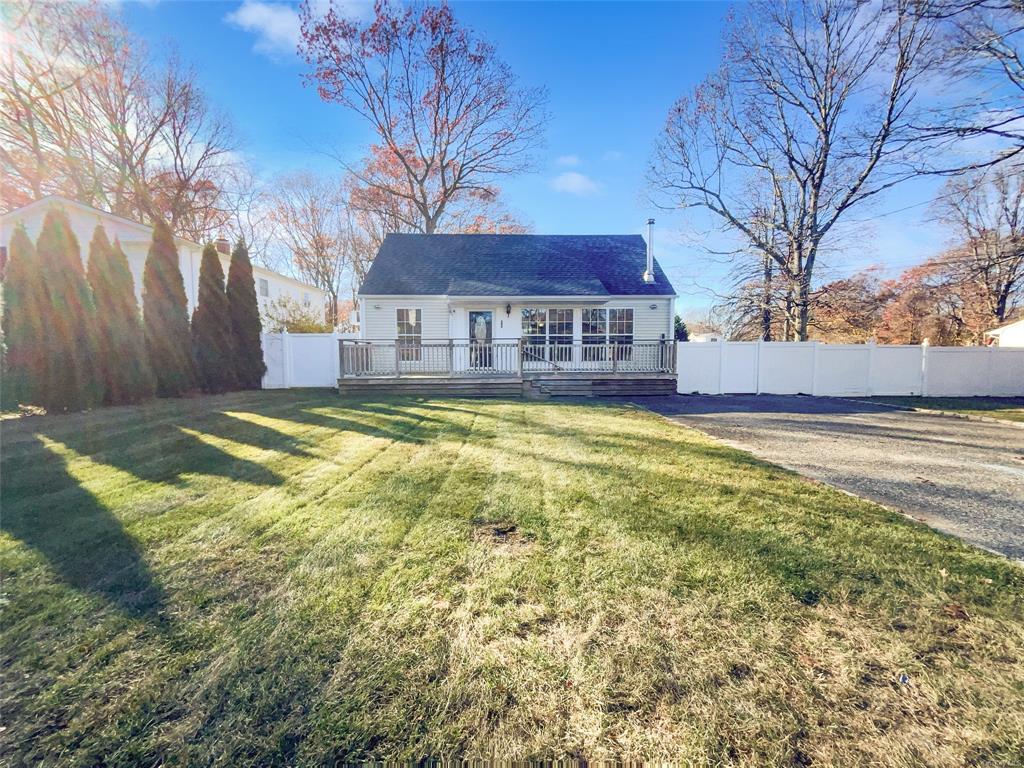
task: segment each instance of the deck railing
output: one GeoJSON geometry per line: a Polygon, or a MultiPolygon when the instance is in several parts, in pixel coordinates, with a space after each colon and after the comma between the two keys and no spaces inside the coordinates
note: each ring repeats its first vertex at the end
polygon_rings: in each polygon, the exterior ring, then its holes
{"type": "Polygon", "coordinates": [[[676,349],[674,342],[662,340],[608,343],[533,344],[525,340],[481,342],[462,340],[424,341],[415,345],[402,342],[339,340],[340,372],[343,378],[421,376],[527,376],[544,373],[661,374],[674,374],[676,349]]]}

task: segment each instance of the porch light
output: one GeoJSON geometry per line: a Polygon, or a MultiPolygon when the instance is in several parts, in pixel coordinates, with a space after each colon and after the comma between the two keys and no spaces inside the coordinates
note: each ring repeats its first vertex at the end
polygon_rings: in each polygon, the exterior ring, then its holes
{"type": "Polygon", "coordinates": [[[657,309],[657,304],[650,304],[648,309],[655,310],[657,309]]]}
{"type": "Polygon", "coordinates": [[[511,311],[511,307],[510,303],[507,303],[505,308],[507,317],[510,317],[511,311]]]}

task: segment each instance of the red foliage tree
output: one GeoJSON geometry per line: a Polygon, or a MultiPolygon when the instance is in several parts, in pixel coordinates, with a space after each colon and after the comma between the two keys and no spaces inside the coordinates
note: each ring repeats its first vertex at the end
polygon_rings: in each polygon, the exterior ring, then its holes
{"type": "Polygon", "coordinates": [[[991,326],[991,317],[986,310],[986,303],[976,283],[960,279],[960,265],[955,256],[948,254],[907,270],[896,279],[885,284],[892,297],[882,313],[876,336],[880,343],[921,343],[926,339],[933,345],[965,345],[982,343],[985,329],[991,326]]]}
{"type": "Polygon", "coordinates": [[[333,5],[324,16],[318,16],[309,1],[302,4],[302,39],[300,51],[312,69],[306,81],[315,84],[322,99],[342,104],[363,117],[377,133],[380,146],[373,149],[368,162],[349,169],[366,195],[368,208],[387,211],[402,225],[395,230],[437,232],[452,208],[477,196],[493,196],[494,180],[529,168],[531,151],[539,144],[544,123],[546,95],[543,89],[521,87],[508,66],[498,58],[494,48],[458,24],[447,5],[399,8],[377,1],[374,20],[362,26],[342,17],[333,5]],[[386,197],[384,203],[371,200],[380,194],[386,197]]]}

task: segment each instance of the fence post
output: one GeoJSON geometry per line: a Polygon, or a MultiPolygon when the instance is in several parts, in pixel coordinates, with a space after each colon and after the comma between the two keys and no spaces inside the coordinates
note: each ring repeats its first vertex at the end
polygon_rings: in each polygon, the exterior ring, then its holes
{"type": "Polygon", "coordinates": [[[396,378],[400,378],[400,357],[401,353],[400,350],[399,341],[396,337],[395,341],[394,352],[394,362],[395,374],[396,378]]]}
{"type": "Polygon", "coordinates": [[[817,396],[817,389],[818,372],[817,363],[819,342],[815,340],[815,341],[810,342],[812,345],[811,369],[811,396],[817,396]]]}
{"type": "Polygon", "coordinates": [[[987,373],[986,380],[987,386],[988,388],[985,394],[988,396],[996,396],[994,381],[993,374],[994,358],[996,347],[992,346],[987,347],[986,364],[987,373]]]}
{"type": "Polygon", "coordinates": [[[292,380],[292,353],[290,335],[286,329],[282,331],[282,379],[284,388],[290,388],[292,380]]]}
{"type": "Polygon", "coordinates": [[[928,354],[929,342],[927,338],[921,342],[921,387],[920,396],[927,396],[928,384],[928,354]]]}
{"type": "Polygon", "coordinates": [[[868,352],[865,388],[866,397],[871,397],[873,393],[872,377],[875,363],[876,347],[876,340],[872,338],[867,341],[868,352]]]}
{"type": "Polygon", "coordinates": [[[518,374],[521,380],[523,376],[524,366],[524,340],[521,335],[518,341],[518,374]]]}
{"type": "Polygon", "coordinates": [[[760,395],[761,362],[761,356],[762,346],[764,342],[763,338],[758,337],[755,349],[755,365],[754,376],[755,380],[754,384],[755,394],[760,395]]]}
{"type": "Polygon", "coordinates": [[[336,337],[337,341],[338,349],[337,372],[339,380],[343,378],[345,369],[344,366],[344,339],[336,337]]]}
{"type": "Polygon", "coordinates": [[[724,372],[726,343],[724,339],[719,339],[718,344],[718,351],[719,355],[718,366],[718,379],[717,394],[725,394],[724,387],[724,372]]]}

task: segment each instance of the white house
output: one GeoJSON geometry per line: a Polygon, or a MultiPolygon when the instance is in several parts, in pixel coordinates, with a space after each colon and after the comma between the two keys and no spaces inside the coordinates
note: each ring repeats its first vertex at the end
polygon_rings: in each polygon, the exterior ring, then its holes
{"type": "Polygon", "coordinates": [[[667,378],[674,376],[673,332],[675,291],[654,257],[640,235],[514,235],[468,234],[444,235],[388,234],[359,291],[360,340],[342,342],[342,380],[379,379],[378,384],[400,377],[478,378],[483,387],[488,377],[576,379],[574,386],[589,387],[598,379],[667,378]]]}
{"type": "MultiPolygon", "coordinates": [[[[152,227],[112,214],[61,196],[51,195],[0,216],[0,247],[7,249],[15,227],[23,225],[33,242],[37,239],[47,211],[54,206],[62,207],[66,211],[82,252],[83,263],[87,263],[89,245],[96,225],[101,224],[112,243],[117,238],[126,255],[132,272],[136,293],[141,305],[143,269],[152,238],[152,227]]],[[[323,308],[326,296],[323,290],[253,264],[255,287],[262,311],[266,304],[287,295],[300,304],[323,308]]],[[[197,299],[200,263],[203,246],[182,238],[176,238],[180,267],[183,277],[190,315],[197,299]]],[[[230,244],[220,239],[217,244],[225,274],[228,270],[230,258],[230,244]]]]}
{"type": "Polygon", "coordinates": [[[992,339],[993,345],[1000,347],[1024,347],[1024,318],[1011,322],[999,327],[986,331],[985,336],[992,339]]]}

